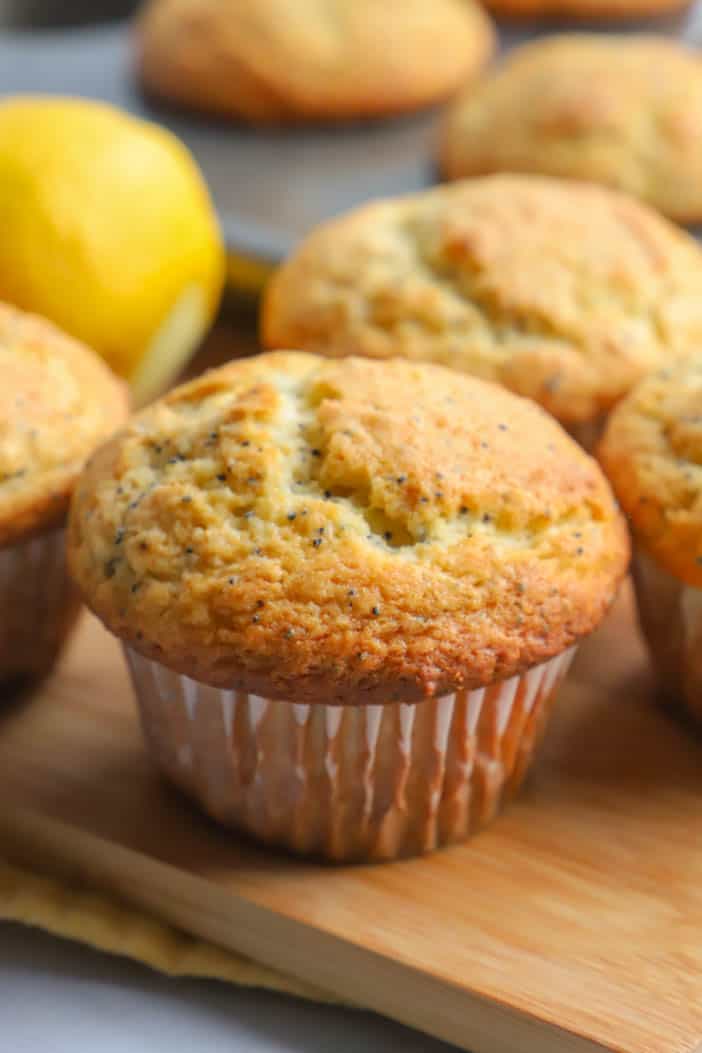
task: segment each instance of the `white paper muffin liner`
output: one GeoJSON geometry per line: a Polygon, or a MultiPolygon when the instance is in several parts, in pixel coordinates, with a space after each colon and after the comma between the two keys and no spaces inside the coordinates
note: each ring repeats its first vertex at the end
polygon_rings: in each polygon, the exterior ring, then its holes
{"type": "Polygon", "coordinates": [[[43,676],[50,670],[75,620],[79,605],[77,595],[69,580],[66,563],[64,529],[57,529],[0,550],[0,685],[43,676]]]}
{"type": "Polygon", "coordinates": [[[635,548],[633,570],[640,620],[664,695],[685,707],[698,721],[702,722],[702,589],[685,584],[662,568],[640,548],[635,548]]]}
{"type": "Polygon", "coordinates": [[[380,860],[422,853],[461,839],[491,820],[504,800],[521,784],[557,687],[573,659],[573,648],[517,677],[480,689],[413,704],[343,706],[296,704],[203,685],[125,647],[148,745],[162,773],[197,800],[212,817],[264,841],[298,853],[336,860],[380,860]]]}

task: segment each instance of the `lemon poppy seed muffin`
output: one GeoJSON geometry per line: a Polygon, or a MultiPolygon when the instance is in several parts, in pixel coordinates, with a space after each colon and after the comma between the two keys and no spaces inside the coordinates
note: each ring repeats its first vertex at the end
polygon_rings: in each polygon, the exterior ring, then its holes
{"type": "Polygon", "coordinates": [[[51,666],[78,607],[69,585],[64,560],[63,528],[73,487],[88,455],[126,420],[126,391],[97,356],[43,320],[0,303],[0,684],[44,674],[51,666]]]}
{"type": "Polygon", "coordinates": [[[629,518],[634,538],[634,573],[641,621],[665,696],[682,705],[702,723],[702,356],[698,353],[673,367],[659,372],[643,381],[613,414],[598,452],[602,463],[629,518]]]}
{"type": "Polygon", "coordinates": [[[586,445],[591,444],[609,410],[643,375],[691,350],[702,340],[702,252],[693,239],[635,200],[602,187],[539,177],[501,175],[465,181],[409,196],[372,203],[316,229],[275,273],[265,293],[262,311],[262,340],[267,347],[297,346],[334,357],[352,354],[430,361],[497,382],[542,404],[586,445]]]}
{"type": "Polygon", "coordinates": [[[596,464],[541,409],[494,386],[440,368],[400,361],[331,360],[287,351],[233,363],[178,389],[146,411],[94,456],[77,490],[71,514],[70,561],[84,599],[126,645],[149,742],[161,767],[217,818],[293,850],[336,858],[385,858],[418,852],[461,837],[491,817],[503,795],[520,782],[558,681],[578,640],[601,622],[627,566],[627,536],[610,491],[596,464]]]}
{"type": "Polygon", "coordinates": [[[500,67],[460,96],[450,109],[442,134],[441,165],[447,177],[454,179],[502,171],[534,173],[601,183],[633,194],[677,221],[690,223],[702,220],[702,65],[696,52],[674,40],[653,36],[610,36],[583,34],[548,36],[514,49],[500,67]]]}
{"type": "Polygon", "coordinates": [[[475,0],[382,0],[273,0],[153,0],[145,5],[137,24],[137,63],[141,80],[150,93],[190,108],[257,123],[355,119],[401,113],[444,100],[480,71],[494,48],[494,33],[488,16],[475,0]]]}

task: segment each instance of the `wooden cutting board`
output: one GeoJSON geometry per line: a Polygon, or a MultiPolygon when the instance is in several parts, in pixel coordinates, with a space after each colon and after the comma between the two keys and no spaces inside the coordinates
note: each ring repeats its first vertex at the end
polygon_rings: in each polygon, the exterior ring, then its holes
{"type": "Polygon", "coordinates": [[[36,696],[8,706],[0,718],[0,833],[5,847],[22,861],[40,862],[103,887],[185,929],[305,979],[341,996],[479,1053],[579,1053],[607,1049],[633,1053],[688,1053],[702,1045],[702,745],[651,704],[652,685],[626,594],[602,631],[585,646],[562,696],[538,762],[524,795],[489,829],[469,844],[393,865],[329,868],[263,852],[214,827],[156,777],[147,761],[119,648],[87,615],[59,672],[36,696]]]}

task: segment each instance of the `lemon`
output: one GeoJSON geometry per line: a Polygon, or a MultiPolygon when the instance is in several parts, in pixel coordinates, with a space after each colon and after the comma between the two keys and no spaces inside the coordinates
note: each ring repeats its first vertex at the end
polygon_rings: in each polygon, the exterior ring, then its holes
{"type": "Polygon", "coordinates": [[[130,380],[136,403],[147,401],[176,376],[212,322],[219,301],[225,270],[225,256],[212,204],[199,169],[185,146],[168,131],[105,104],[80,99],[24,96],[0,102],[0,299],[46,316],[100,353],[116,372],[130,380]]]}

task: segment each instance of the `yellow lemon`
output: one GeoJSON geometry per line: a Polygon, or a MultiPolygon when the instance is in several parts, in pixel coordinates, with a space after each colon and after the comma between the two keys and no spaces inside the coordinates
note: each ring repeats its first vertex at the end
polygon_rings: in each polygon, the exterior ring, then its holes
{"type": "Polygon", "coordinates": [[[0,103],[0,299],[46,316],[99,352],[116,371],[131,382],[136,402],[147,401],[176,376],[208,328],[217,309],[225,271],[225,253],[211,202],[199,169],[185,146],[168,131],[104,104],[85,100],[49,97],[14,97],[0,103]]]}

